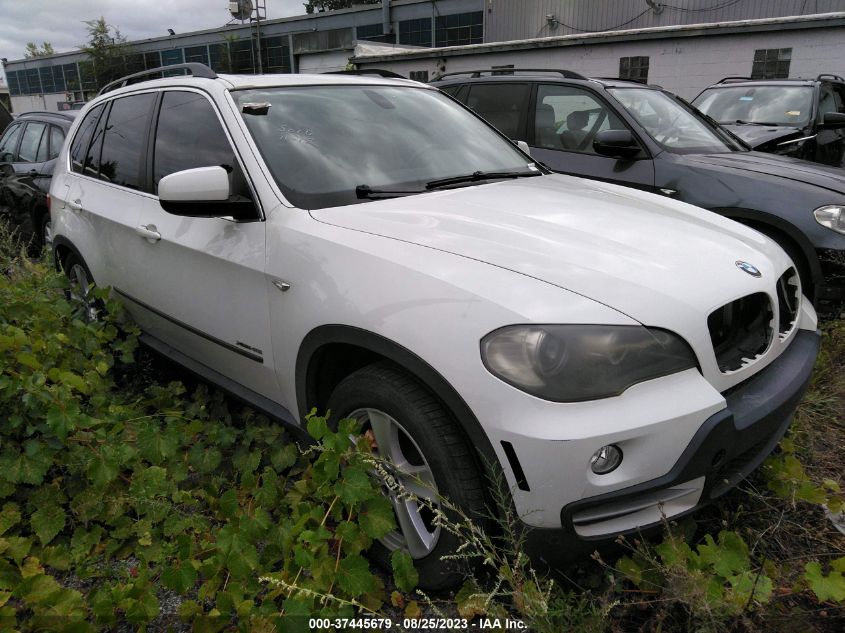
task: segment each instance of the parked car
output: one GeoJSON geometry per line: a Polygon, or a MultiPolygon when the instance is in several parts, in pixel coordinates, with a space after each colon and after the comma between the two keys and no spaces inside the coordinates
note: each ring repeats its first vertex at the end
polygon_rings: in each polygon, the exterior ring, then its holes
{"type": "Polygon", "coordinates": [[[433,84],[474,110],[510,138],[527,141],[533,156],[556,171],[630,186],[702,207],[751,226],[777,241],[796,263],[806,294],[825,312],[838,312],[845,297],[845,172],[795,159],[750,151],[741,142],[679,98],[658,87],[612,79],[589,79],[570,71],[528,71],[507,75],[500,70],[453,74],[433,84]]]}
{"type": "Polygon", "coordinates": [[[692,102],[700,111],[716,120],[756,150],[807,160],[835,167],[845,168],[845,79],[837,75],[823,74],[814,79],[754,80],[743,78],[729,77],[706,89],[692,102]]]}
{"type": "Polygon", "coordinates": [[[76,113],[33,112],[20,115],[6,130],[0,139],[0,215],[7,218],[20,232],[22,238],[31,244],[33,252],[37,252],[50,243],[50,219],[48,197],[53,170],[60,150],[76,113]]]}
{"type": "Polygon", "coordinates": [[[2,133],[8,125],[12,122],[13,118],[6,108],[2,102],[0,102],[0,133],[2,133]]]}
{"type": "Polygon", "coordinates": [[[391,495],[399,527],[375,545],[371,555],[384,564],[398,547],[411,553],[425,588],[455,584],[463,575],[441,559],[460,545],[432,512],[446,496],[474,517],[486,511],[490,499],[486,475],[501,468],[520,520],[531,528],[528,549],[540,558],[567,557],[605,540],[687,513],[725,493],[759,464],[782,437],[810,378],[819,343],[815,312],[786,253],[774,242],[749,228],[675,200],[615,185],[551,174],[481,119],[433,88],[410,81],[345,75],[220,76],[200,64],[186,64],[193,76],[146,80],[146,73],[122,80],[91,101],[72,128],[55,170],[51,192],[55,259],[69,274],[72,296],[88,318],[97,316],[90,283],[110,287],[144,331],[141,341],[301,433],[303,416],[311,409],[357,420],[373,435],[373,450],[393,463],[394,474],[417,498],[391,495]]]}

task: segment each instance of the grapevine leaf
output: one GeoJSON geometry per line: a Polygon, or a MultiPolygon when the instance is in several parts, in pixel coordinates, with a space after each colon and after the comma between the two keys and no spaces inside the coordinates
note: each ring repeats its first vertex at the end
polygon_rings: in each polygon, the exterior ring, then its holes
{"type": "Polygon", "coordinates": [[[339,566],[338,584],[349,596],[357,597],[374,589],[376,585],[375,578],[369,569],[368,563],[364,558],[357,554],[353,554],[342,559],[339,566]]]}
{"type": "Polygon", "coordinates": [[[34,531],[43,545],[48,545],[64,527],[66,520],[64,509],[58,505],[49,505],[41,508],[34,513],[31,518],[31,524],[34,531]]]}
{"type": "Polygon", "coordinates": [[[843,573],[834,569],[827,575],[824,574],[820,563],[815,560],[806,564],[804,577],[812,591],[820,602],[825,602],[830,601],[837,602],[841,602],[845,601],[845,577],[843,573]]]}
{"type": "Polygon", "coordinates": [[[395,583],[398,588],[406,592],[411,592],[416,586],[419,580],[418,572],[413,563],[411,556],[406,552],[400,549],[396,549],[391,556],[391,565],[393,570],[395,583]]]}

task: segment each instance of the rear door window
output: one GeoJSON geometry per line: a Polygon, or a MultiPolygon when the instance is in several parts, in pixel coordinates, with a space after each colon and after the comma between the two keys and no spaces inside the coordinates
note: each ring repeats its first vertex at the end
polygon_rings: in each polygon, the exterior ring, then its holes
{"type": "Polygon", "coordinates": [[[22,137],[18,154],[18,162],[36,162],[39,146],[47,124],[36,122],[31,122],[27,124],[22,137]]]}
{"type": "Polygon", "coordinates": [[[0,140],[0,162],[14,162],[16,155],[17,146],[23,126],[19,124],[10,126],[0,140]]]}
{"type": "Polygon", "coordinates": [[[87,114],[78,129],[71,145],[70,152],[72,170],[77,173],[82,173],[85,157],[95,128],[103,108],[103,105],[98,105],[87,114]]]}
{"type": "Polygon", "coordinates": [[[155,97],[154,92],[115,99],[112,104],[105,129],[99,164],[99,175],[101,179],[125,187],[138,190],[144,189],[146,161],[146,149],[147,135],[155,97]]]}
{"type": "Polygon", "coordinates": [[[51,126],[50,131],[50,142],[48,160],[52,160],[56,158],[61,150],[65,139],[65,134],[63,129],[57,126],[51,126]]]}
{"type": "Polygon", "coordinates": [[[512,140],[525,140],[526,136],[524,132],[530,93],[530,83],[501,83],[499,84],[472,84],[469,93],[466,103],[470,108],[512,140]]]}

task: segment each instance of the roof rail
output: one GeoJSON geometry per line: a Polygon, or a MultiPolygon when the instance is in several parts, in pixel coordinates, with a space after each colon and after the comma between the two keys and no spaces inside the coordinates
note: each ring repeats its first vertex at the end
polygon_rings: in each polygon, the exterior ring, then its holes
{"type": "Polygon", "coordinates": [[[375,75],[387,78],[407,79],[407,78],[397,73],[391,71],[379,69],[357,69],[355,70],[329,71],[322,74],[355,75],[375,75]]]}
{"type": "Polygon", "coordinates": [[[561,69],[516,68],[492,68],[492,69],[455,72],[446,73],[439,75],[438,80],[451,76],[462,75],[470,75],[474,78],[482,77],[482,73],[489,73],[496,76],[506,75],[510,75],[521,72],[536,73],[554,73],[559,74],[568,79],[572,79],[587,80],[587,77],[573,71],[561,69]]]}
{"type": "Polygon", "coordinates": [[[131,80],[167,71],[178,70],[184,70],[188,71],[195,77],[213,79],[217,79],[217,74],[209,67],[200,63],[193,62],[159,67],[128,75],[109,83],[100,90],[97,96],[104,94],[113,90],[133,83],[131,80]]]}
{"type": "Polygon", "coordinates": [[[68,111],[29,111],[18,115],[21,117],[31,115],[35,115],[42,116],[42,115],[62,117],[72,121],[75,117],[75,115],[68,114],[68,111]]]}
{"type": "Polygon", "coordinates": [[[750,81],[754,78],[743,76],[729,76],[723,78],[717,82],[717,84],[737,82],[746,81],[750,81]]]}
{"type": "Polygon", "coordinates": [[[826,73],[822,73],[817,76],[816,80],[821,80],[825,78],[831,78],[835,80],[841,81],[845,81],[842,76],[841,76],[834,74],[826,73]]]}

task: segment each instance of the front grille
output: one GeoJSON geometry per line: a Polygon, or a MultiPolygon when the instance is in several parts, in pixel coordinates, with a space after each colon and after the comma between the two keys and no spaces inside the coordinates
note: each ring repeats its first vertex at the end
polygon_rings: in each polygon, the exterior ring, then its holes
{"type": "Polygon", "coordinates": [[[779,334],[783,336],[791,330],[797,320],[800,301],[800,286],[798,276],[794,268],[790,268],[780,277],[777,283],[777,297],[780,317],[779,324],[779,334]]]}
{"type": "Polygon", "coordinates": [[[723,373],[736,370],[763,354],[767,350],[772,338],[772,321],[773,317],[771,304],[767,295],[763,293],[756,293],[736,300],[719,308],[708,316],[708,328],[719,368],[723,373]]]}

